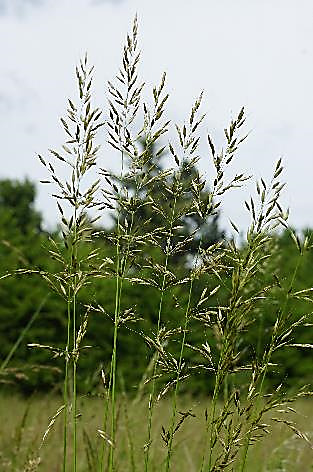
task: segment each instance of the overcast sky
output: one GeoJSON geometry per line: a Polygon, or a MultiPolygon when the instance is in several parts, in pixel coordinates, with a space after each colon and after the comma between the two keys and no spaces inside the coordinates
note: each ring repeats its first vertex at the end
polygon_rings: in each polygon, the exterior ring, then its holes
{"type": "MultiPolygon", "coordinates": [[[[115,75],[119,66],[123,41],[137,11],[139,18],[140,46],[142,50],[141,73],[147,84],[157,83],[164,69],[168,74],[168,89],[170,93],[169,116],[180,123],[186,116],[195,98],[203,88],[205,95],[203,110],[208,115],[202,133],[211,132],[219,141],[223,129],[244,104],[247,112],[247,129],[251,134],[241,149],[235,169],[268,178],[277,159],[282,156],[285,168],[284,179],[288,182],[283,201],[291,208],[290,222],[299,228],[313,225],[313,188],[312,184],[313,158],[312,138],[313,134],[313,0],[78,0],[0,0],[0,38],[1,50],[0,73],[1,157],[0,178],[22,178],[26,176],[36,181],[46,176],[35,158],[36,153],[47,154],[48,148],[58,148],[63,142],[63,135],[58,118],[64,114],[67,97],[76,97],[74,66],[86,50],[96,67],[95,96],[99,106],[106,106],[105,83],[115,75]]],[[[229,217],[243,228],[247,221],[242,202],[246,195],[239,191],[227,199],[223,208],[223,225],[229,217]]],[[[47,194],[48,188],[43,186],[38,191],[37,206],[43,211],[45,220],[51,224],[55,219],[55,205],[47,194]]],[[[106,145],[104,133],[102,139],[101,165],[109,167],[112,154],[106,145]]],[[[203,169],[208,171],[207,154],[203,146],[203,169]]]]}

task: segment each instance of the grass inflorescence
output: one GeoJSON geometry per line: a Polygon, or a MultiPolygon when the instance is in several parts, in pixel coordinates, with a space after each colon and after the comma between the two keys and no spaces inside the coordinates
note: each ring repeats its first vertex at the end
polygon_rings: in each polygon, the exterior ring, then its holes
{"type": "MultiPolygon", "coordinates": [[[[136,17],[131,32],[126,38],[120,71],[107,87],[108,104],[104,111],[92,106],[92,70],[85,55],[77,68],[78,100],[68,100],[67,117],[60,119],[67,139],[61,151],[50,150],[50,158],[38,156],[49,175],[42,183],[52,185],[60,217],[60,234],[50,241],[49,256],[58,262],[59,271],[55,273],[34,269],[19,269],[18,274],[37,274],[46,280],[52,290],[62,296],[67,315],[65,343],[62,347],[32,343],[32,347],[45,349],[64,360],[63,404],[52,415],[40,449],[41,454],[59,420],[63,416],[63,432],[62,470],[133,471],[184,470],[176,452],[181,445],[186,456],[185,470],[205,471],[246,470],[252,462],[248,452],[282,423],[311,446],[308,435],[300,430],[292,419],[292,402],[312,394],[307,387],[290,394],[279,381],[273,390],[268,388],[267,377],[278,369],[276,353],[283,349],[311,349],[312,345],[297,342],[295,338],[298,326],[310,325],[310,312],[296,319],[291,312],[291,302],[300,299],[311,300],[311,289],[295,290],[294,285],[303,255],[310,247],[309,238],[302,240],[290,230],[299,252],[299,259],[289,283],[279,279],[276,232],[280,227],[288,230],[288,212],[283,210],[280,201],[284,185],[280,180],[283,169],[281,159],[276,163],[271,181],[256,181],[256,195],[243,203],[250,216],[250,224],[245,234],[231,221],[234,237],[208,241],[204,226],[214,221],[222,206],[224,195],[245,185],[250,176],[232,171],[232,165],[247,135],[245,131],[245,111],[243,107],[224,131],[225,143],[218,149],[211,134],[202,142],[201,130],[206,115],[201,111],[203,93],[196,99],[186,120],[174,125],[166,116],[167,93],[165,72],[149,98],[139,74],[138,23],[136,17]],[[94,313],[103,314],[103,323],[113,323],[111,358],[104,358],[101,372],[102,414],[97,406],[91,428],[80,427],[78,420],[88,399],[80,400],[77,389],[77,372],[86,334],[94,313]],[[129,401],[123,386],[123,373],[119,373],[120,333],[122,329],[148,347],[149,355],[135,395],[129,401]],[[125,305],[124,298],[131,285],[157,293],[157,304],[149,314],[153,326],[144,324],[147,313],[137,313],[137,307],[125,305]],[[207,400],[201,400],[202,413],[191,397],[189,404],[181,405],[181,392],[188,393],[188,383],[192,377],[208,378],[207,400]],[[98,302],[95,280],[114,280],[114,312],[98,302]],[[119,160],[118,172],[113,172],[96,140],[100,140],[104,128],[113,158],[119,160]],[[266,327],[266,336],[262,340],[262,310],[270,304],[275,312],[275,324],[266,327]],[[115,222],[112,230],[98,230],[94,222],[109,211],[115,222]],[[204,153],[211,158],[212,170],[208,178],[200,172],[199,165],[204,153]],[[256,325],[260,325],[260,335],[256,346],[250,343],[248,333],[256,325]],[[83,289],[93,293],[93,302],[85,306],[79,299],[83,289]],[[113,248],[108,258],[101,253],[98,241],[113,248]],[[68,170],[68,179],[59,178],[57,170],[59,163],[68,170]],[[145,422],[139,433],[135,410],[141,406],[140,422],[145,422]],[[167,410],[161,425],[157,413],[165,406],[167,410]],[[187,444],[179,439],[190,429],[191,433],[187,444]],[[166,169],[161,162],[165,157],[167,162],[166,169]],[[80,446],[85,443],[85,454],[80,446]]],[[[40,465],[40,456],[30,456],[24,470],[36,470],[40,465]]]]}

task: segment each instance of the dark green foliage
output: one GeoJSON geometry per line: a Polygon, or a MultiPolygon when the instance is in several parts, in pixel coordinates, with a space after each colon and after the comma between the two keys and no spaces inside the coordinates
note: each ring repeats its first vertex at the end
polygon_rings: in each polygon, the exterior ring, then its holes
{"type": "MultiPolygon", "coordinates": [[[[40,214],[34,210],[35,188],[33,184],[27,180],[23,182],[5,180],[0,182],[0,199],[1,203],[0,222],[0,247],[1,275],[11,272],[12,276],[1,280],[0,287],[1,306],[0,311],[1,335],[1,360],[6,357],[22,330],[26,325],[47,293],[47,287],[44,281],[37,276],[31,275],[27,277],[20,275],[14,275],[15,270],[32,267],[41,270],[53,270],[55,263],[45,256],[44,247],[48,242],[48,235],[41,230],[42,219],[40,214]]],[[[48,353],[31,352],[26,344],[34,342],[55,342],[59,343],[64,329],[63,312],[57,296],[51,296],[44,306],[35,324],[26,334],[12,362],[3,376],[3,380],[8,381],[18,380],[27,388],[33,388],[44,387],[47,382],[51,385],[58,379],[59,375],[52,362],[48,353]],[[14,370],[10,371],[11,367],[18,368],[18,372],[14,370]]]]}
{"type": "MultiPolygon", "coordinates": [[[[56,263],[46,257],[45,248],[49,246],[48,234],[41,230],[41,215],[34,210],[35,189],[31,181],[17,182],[6,180],[0,183],[1,208],[0,233],[1,276],[7,271],[30,266],[49,271],[55,270],[56,263]]],[[[308,250],[301,256],[287,229],[276,240],[278,257],[269,262],[264,273],[258,275],[266,278],[268,284],[275,284],[275,296],[270,297],[255,313],[257,322],[247,338],[242,334],[248,346],[258,354],[269,340],[279,307],[283,304],[285,293],[289,290],[294,270],[299,265],[292,291],[300,290],[313,285],[312,264],[312,251],[308,250]]],[[[56,293],[49,298],[35,323],[27,334],[9,367],[18,367],[25,375],[16,376],[16,372],[3,376],[3,380],[13,380],[19,378],[25,388],[44,388],[47,382],[56,385],[60,379],[59,374],[51,367],[56,365],[50,354],[43,350],[33,350],[27,347],[28,342],[60,346],[64,343],[65,322],[66,316],[62,300],[56,293]],[[26,362],[34,367],[25,370],[26,362]],[[51,372],[45,368],[50,365],[51,372]]],[[[156,289],[125,283],[122,311],[132,307],[143,320],[131,327],[122,327],[120,332],[119,355],[119,365],[128,389],[132,390],[140,378],[140,373],[148,363],[150,354],[142,335],[155,327],[159,297],[156,289]]],[[[108,370],[113,328],[109,318],[113,316],[115,280],[109,278],[98,280],[92,290],[87,289],[81,293],[80,306],[97,303],[106,307],[106,312],[94,312],[90,317],[85,344],[93,346],[82,355],[79,373],[81,388],[88,391],[99,384],[99,373],[101,368],[108,370]]],[[[18,336],[47,292],[46,283],[37,275],[11,277],[1,280],[0,286],[1,306],[0,310],[1,330],[1,359],[5,358],[18,336]]],[[[311,369],[310,350],[288,348],[276,354],[282,368],[269,376],[275,384],[284,377],[290,388],[295,388],[296,384],[310,381],[311,369]]],[[[175,328],[187,302],[186,289],[178,286],[175,290],[175,295],[181,307],[180,312],[174,309],[174,300],[170,294],[166,303],[170,312],[167,328],[175,328]]],[[[289,300],[288,304],[291,315],[295,318],[310,310],[310,302],[289,300]]],[[[200,374],[181,388],[196,391],[206,388],[208,380],[205,375],[200,374]]],[[[196,322],[191,323],[189,344],[198,345],[202,337],[196,327],[196,322]]],[[[309,329],[301,328],[298,332],[298,342],[310,343],[309,329]]],[[[195,281],[193,299],[199,298],[207,282],[195,281]]],[[[99,247],[103,257],[109,257],[112,251],[109,245],[104,245],[99,239],[99,247]]],[[[220,232],[215,230],[204,235],[212,242],[220,232]]],[[[221,290],[216,298],[216,302],[221,304],[226,293],[221,290]]],[[[185,233],[191,230],[189,221],[184,228],[185,233]]],[[[311,233],[308,229],[304,234],[311,238],[311,233]]],[[[212,338],[208,338],[211,344],[217,342],[212,338]]],[[[187,352],[186,359],[190,359],[191,353],[187,352]]],[[[177,267],[176,271],[182,261],[177,260],[177,267]]],[[[180,346],[177,340],[177,352],[180,346]]],[[[62,366],[61,360],[57,365],[62,366]]]]}
{"type": "MultiPolygon", "coordinates": [[[[20,183],[6,180],[0,183],[2,202],[0,225],[1,239],[0,251],[1,257],[1,275],[22,268],[30,268],[50,272],[58,271],[58,263],[47,256],[47,249],[51,247],[49,240],[49,234],[41,230],[42,219],[40,214],[34,210],[35,186],[28,181],[20,183]],[[27,220],[22,216],[27,214],[27,220]]],[[[34,366],[33,370],[28,368],[24,378],[21,374],[20,379],[25,388],[45,388],[46,382],[52,382],[56,387],[60,378],[56,371],[47,372],[46,366],[62,366],[62,359],[56,364],[48,351],[29,349],[26,344],[35,343],[61,347],[65,342],[66,312],[62,298],[53,292],[45,304],[38,318],[24,338],[9,367],[18,367],[24,372],[27,363],[34,366]]],[[[114,313],[114,297],[115,281],[111,278],[97,280],[93,287],[83,290],[79,299],[80,312],[83,313],[83,306],[89,304],[105,306],[105,312],[95,312],[90,316],[89,329],[84,343],[93,347],[82,354],[79,374],[83,390],[89,390],[99,383],[99,372],[101,367],[108,369],[109,359],[111,350],[112,324],[110,320],[114,313]]],[[[142,335],[150,331],[155,326],[159,299],[157,290],[147,287],[137,286],[126,282],[124,293],[122,310],[133,309],[143,319],[139,324],[133,326],[133,336],[129,336],[129,327],[121,327],[121,339],[119,345],[119,360],[126,384],[130,389],[137,384],[148,360],[150,354],[142,335]]],[[[0,311],[1,329],[1,359],[5,358],[21,331],[26,325],[40,302],[47,294],[47,283],[37,274],[17,275],[1,280],[0,284],[1,306],[0,311]]],[[[113,248],[97,239],[102,258],[112,256],[113,248]]],[[[170,307],[174,302],[169,295],[170,307]]],[[[181,298],[178,287],[177,297],[181,298]]],[[[59,238],[55,232],[54,239],[59,238]]],[[[176,325],[173,318],[172,325],[176,325]]]]}
{"type": "MultiPolygon", "coordinates": [[[[171,261],[177,271],[181,271],[186,265],[190,265],[198,250],[200,239],[202,248],[205,249],[224,238],[224,232],[220,230],[218,223],[219,214],[207,216],[205,219],[201,218],[195,210],[192,182],[200,182],[199,200],[203,206],[209,193],[207,186],[201,185],[201,177],[195,160],[189,165],[186,160],[182,162],[181,177],[180,184],[182,188],[181,196],[177,204],[177,209],[185,215],[181,221],[181,228],[175,233],[174,242],[187,241],[181,251],[175,254],[171,261]]],[[[149,202],[150,197],[158,206],[170,213],[170,205],[171,199],[167,189],[174,186],[174,177],[173,173],[166,175],[162,161],[166,158],[164,148],[157,151],[154,144],[146,146],[145,141],[141,139],[141,151],[146,157],[147,162],[142,169],[142,173],[147,181],[152,180],[152,184],[144,186],[141,190],[136,190],[136,181],[131,173],[127,174],[122,178],[115,174],[111,177],[117,182],[125,186],[130,195],[135,195],[143,204],[136,212],[134,216],[134,224],[143,234],[164,226],[164,219],[149,202]],[[162,180],[155,178],[164,173],[166,178],[162,180]]],[[[116,229],[118,219],[113,214],[113,227],[109,230],[116,229]]],[[[121,222],[127,215],[127,211],[123,210],[121,214],[121,222]]]]}
{"type": "Polygon", "coordinates": [[[17,235],[20,234],[25,235],[34,232],[40,232],[41,228],[41,215],[34,209],[35,189],[34,184],[27,179],[22,182],[14,181],[7,179],[1,181],[0,190],[1,225],[1,236],[5,235],[7,230],[12,237],[13,227],[17,235]]]}

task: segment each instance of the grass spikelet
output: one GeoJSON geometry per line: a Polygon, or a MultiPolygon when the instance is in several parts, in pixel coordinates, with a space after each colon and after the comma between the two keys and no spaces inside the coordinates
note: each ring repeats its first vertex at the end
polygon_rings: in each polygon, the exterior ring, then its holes
{"type": "MultiPolygon", "coordinates": [[[[201,134],[206,115],[202,111],[203,91],[195,100],[185,120],[174,125],[165,115],[168,100],[166,72],[147,95],[139,74],[138,22],[135,16],[131,32],[126,36],[119,72],[107,85],[106,121],[102,121],[102,110],[92,105],[93,70],[86,55],[76,68],[78,99],[68,100],[66,116],[60,120],[66,138],[61,150],[50,149],[48,156],[37,155],[48,176],[43,183],[51,188],[59,216],[59,230],[49,238],[47,255],[53,263],[53,271],[31,266],[18,249],[13,251],[22,267],[0,274],[1,285],[12,275],[41,277],[62,302],[67,317],[65,339],[52,343],[35,339],[27,346],[41,350],[64,363],[63,404],[51,418],[42,439],[42,448],[59,417],[63,416],[62,470],[112,472],[119,470],[168,472],[183,466],[177,450],[183,450],[189,467],[204,472],[233,470],[244,472],[250,464],[250,451],[275,430],[275,425],[284,425],[312,449],[311,437],[296,424],[293,403],[313,394],[308,386],[293,393],[285,388],[280,368],[286,351],[309,352],[313,347],[309,337],[298,338],[298,330],[312,327],[312,312],[294,312],[297,302],[309,307],[313,300],[313,289],[296,283],[302,264],[312,247],[310,232],[301,235],[288,227],[288,213],[281,205],[283,165],[280,158],[274,166],[272,179],[257,179],[254,193],[245,200],[244,207],[251,220],[244,232],[234,217],[228,218],[233,235],[228,237],[218,229],[218,219],[226,194],[244,186],[251,177],[242,172],[236,173],[231,169],[247,136],[245,132],[245,108],[241,109],[225,128],[222,146],[218,146],[210,133],[203,148],[201,134]],[[82,435],[78,434],[78,402],[85,403],[84,397],[79,398],[79,368],[83,368],[82,351],[89,355],[88,335],[95,317],[99,320],[96,347],[98,365],[88,374],[91,386],[86,397],[100,397],[101,415],[95,408],[92,418],[82,426],[82,435]],[[286,276],[281,269],[279,231],[289,232],[296,255],[296,264],[286,276]],[[109,163],[99,166],[97,136],[104,125],[111,156],[119,161],[119,171],[113,172],[109,163]],[[197,401],[187,396],[191,383],[206,389],[203,411],[199,415],[197,401]],[[126,373],[123,368],[131,338],[137,356],[126,373]],[[211,169],[207,175],[199,171],[203,150],[210,157],[211,169]],[[127,382],[138,365],[144,366],[129,395],[127,382]],[[111,214],[113,226],[103,228],[98,218],[111,214]],[[136,425],[140,409],[144,412],[144,427],[136,425]],[[66,177],[60,177],[59,166],[65,169],[66,177]],[[182,398],[188,399],[188,405],[181,406],[182,398]]],[[[47,296],[25,326],[0,368],[4,383],[10,377],[26,376],[25,370],[6,366],[47,301],[47,296]]],[[[29,454],[16,461],[22,439],[17,434],[15,462],[29,472],[41,466],[39,457],[29,454]]],[[[12,251],[13,246],[3,239],[3,244],[12,251]]],[[[21,436],[26,420],[24,416],[20,430],[21,436]]],[[[29,366],[38,371],[47,367],[29,366]]]]}

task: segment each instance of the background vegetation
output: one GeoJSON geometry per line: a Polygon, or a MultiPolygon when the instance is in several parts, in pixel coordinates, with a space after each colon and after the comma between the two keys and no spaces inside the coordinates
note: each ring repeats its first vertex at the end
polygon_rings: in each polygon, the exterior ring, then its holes
{"type": "MultiPolygon", "coordinates": [[[[61,388],[62,378],[61,371],[62,361],[58,361],[60,370],[56,369],[55,359],[51,359],[51,354],[43,350],[34,350],[27,347],[28,343],[39,343],[58,346],[64,345],[65,322],[66,318],[63,300],[56,294],[52,293],[46,299],[47,289],[46,282],[34,274],[33,276],[15,276],[2,280],[0,286],[1,303],[0,308],[0,345],[1,359],[5,359],[22,331],[27,325],[37,308],[41,306],[39,315],[28,330],[10,362],[10,370],[2,373],[2,382],[12,382],[21,392],[41,391],[52,387],[57,390],[61,388]]],[[[56,264],[52,259],[45,257],[50,237],[60,237],[60,232],[57,226],[51,234],[43,230],[43,216],[34,209],[35,199],[35,184],[27,180],[21,182],[2,179],[0,183],[0,238],[1,276],[18,268],[32,267],[54,272],[56,264]]],[[[112,327],[109,322],[104,322],[104,314],[93,314],[89,324],[86,343],[94,347],[81,359],[79,388],[83,392],[91,392],[98,386],[104,358],[108,358],[111,351],[112,327]]],[[[131,393],[147,363],[149,353],[140,335],[128,336],[128,330],[121,330],[121,341],[119,351],[119,365],[125,387],[131,393]]],[[[280,273],[281,283],[289,285],[292,270],[298,263],[298,250],[291,237],[289,229],[276,234],[277,253],[279,256],[263,275],[270,281],[275,273],[280,273]]],[[[311,376],[311,357],[308,351],[291,349],[285,352],[280,373],[290,388],[310,382],[311,376]]],[[[146,313],[140,328],[148,332],[155,322],[155,315],[158,302],[158,294],[154,289],[144,290],[128,283],[124,298],[125,306],[136,306],[138,313],[146,313]]],[[[108,312],[114,312],[114,282],[109,279],[98,281],[96,287],[83,293],[81,303],[85,304],[93,302],[96,291],[98,304],[107,306],[108,312]]],[[[260,320],[249,332],[248,343],[257,347],[259,342],[265,342],[264,330],[274,322],[275,313],[270,305],[262,309],[260,320]]],[[[298,290],[313,286],[313,274],[312,270],[313,256],[312,251],[306,251],[302,258],[294,288],[298,290]]],[[[206,238],[205,245],[221,240],[225,237],[217,217],[203,229],[206,238]]],[[[192,393],[207,392],[207,377],[191,379],[187,390],[192,393]]],[[[300,301],[292,307],[295,317],[308,311],[310,302],[300,301]]],[[[96,239],[99,248],[106,257],[111,257],[114,250],[110,244],[96,239]]],[[[187,301],[184,287],[177,286],[176,295],[183,308],[187,301]]],[[[186,253],[175,260],[175,271],[180,272],[186,263],[186,253]]],[[[298,334],[301,342],[310,343],[308,331],[304,327],[298,334]]],[[[181,230],[190,234],[193,222],[189,219],[181,230]]],[[[205,281],[201,282],[195,294],[196,299],[205,286],[205,281]]],[[[152,215],[145,215],[144,218],[152,217],[151,225],[156,225],[152,215]]],[[[308,228],[301,237],[312,234],[308,228]]],[[[190,252],[194,243],[190,242],[190,252]]],[[[271,379],[275,384],[275,376],[271,379]]]]}
{"type": "Polygon", "coordinates": [[[186,425],[197,423],[197,400],[202,409],[197,435],[187,447],[189,465],[199,471],[244,470],[252,466],[250,449],[269,433],[274,434],[276,424],[287,426],[295,435],[311,446],[311,440],[292,418],[296,411],[289,405],[313,394],[310,390],[310,340],[312,291],[311,276],[312,244],[309,229],[299,236],[288,225],[288,214],[280,206],[282,162],[278,159],[270,182],[256,181],[256,194],[245,201],[251,225],[241,234],[235,223],[231,222],[235,236],[226,237],[219,225],[219,212],[226,193],[244,185],[249,178],[243,174],[227,175],[245,137],[242,133],[245,117],[244,107],[224,130],[224,146],[217,150],[211,137],[207,135],[207,147],[214,168],[208,182],[198,169],[199,153],[202,93],[195,101],[187,120],[175,127],[176,139],[169,135],[170,122],[164,118],[168,95],[165,90],[166,73],[153,89],[151,103],[142,102],[143,85],[138,77],[137,17],[131,33],[127,36],[120,70],[108,87],[108,118],[101,122],[102,111],[92,105],[93,70],[85,56],[76,68],[78,101],[68,100],[67,115],[60,119],[67,139],[61,151],[49,150],[48,157],[37,156],[48,174],[44,184],[52,187],[60,219],[58,226],[49,233],[43,230],[42,216],[34,209],[35,187],[32,182],[0,181],[0,254],[2,262],[0,277],[1,364],[0,379],[8,394],[13,388],[26,395],[49,390],[63,399],[63,403],[52,416],[40,445],[20,454],[31,403],[27,405],[16,434],[14,447],[1,462],[17,469],[36,470],[42,462],[41,447],[63,417],[63,442],[57,466],[65,472],[85,469],[111,472],[119,470],[181,470],[177,452],[182,431],[193,433],[186,425]],[[107,128],[108,143],[120,159],[120,171],[117,175],[98,165],[97,133],[105,124],[107,128]],[[95,413],[96,431],[88,432],[89,412],[85,400],[91,396],[99,397],[103,411],[95,413]],[[99,222],[104,210],[112,215],[111,226],[101,227],[99,222]],[[140,418],[145,418],[144,434],[135,428],[140,418]],[[58,175],[55,160],[65,167],[65,177],[58,175]],[[162,404],[166,409],[160,426],[157,414],[162,412],[162,404]],[[164,146],[163,135],[168,135],[169,141],[164,146]],[[158,441],[164,446],[158,455],[158,441]],[[169,160],[163,168],[164,154],[169,160]],[[82,442],[87,451],[82,455],[82,442]]]}

